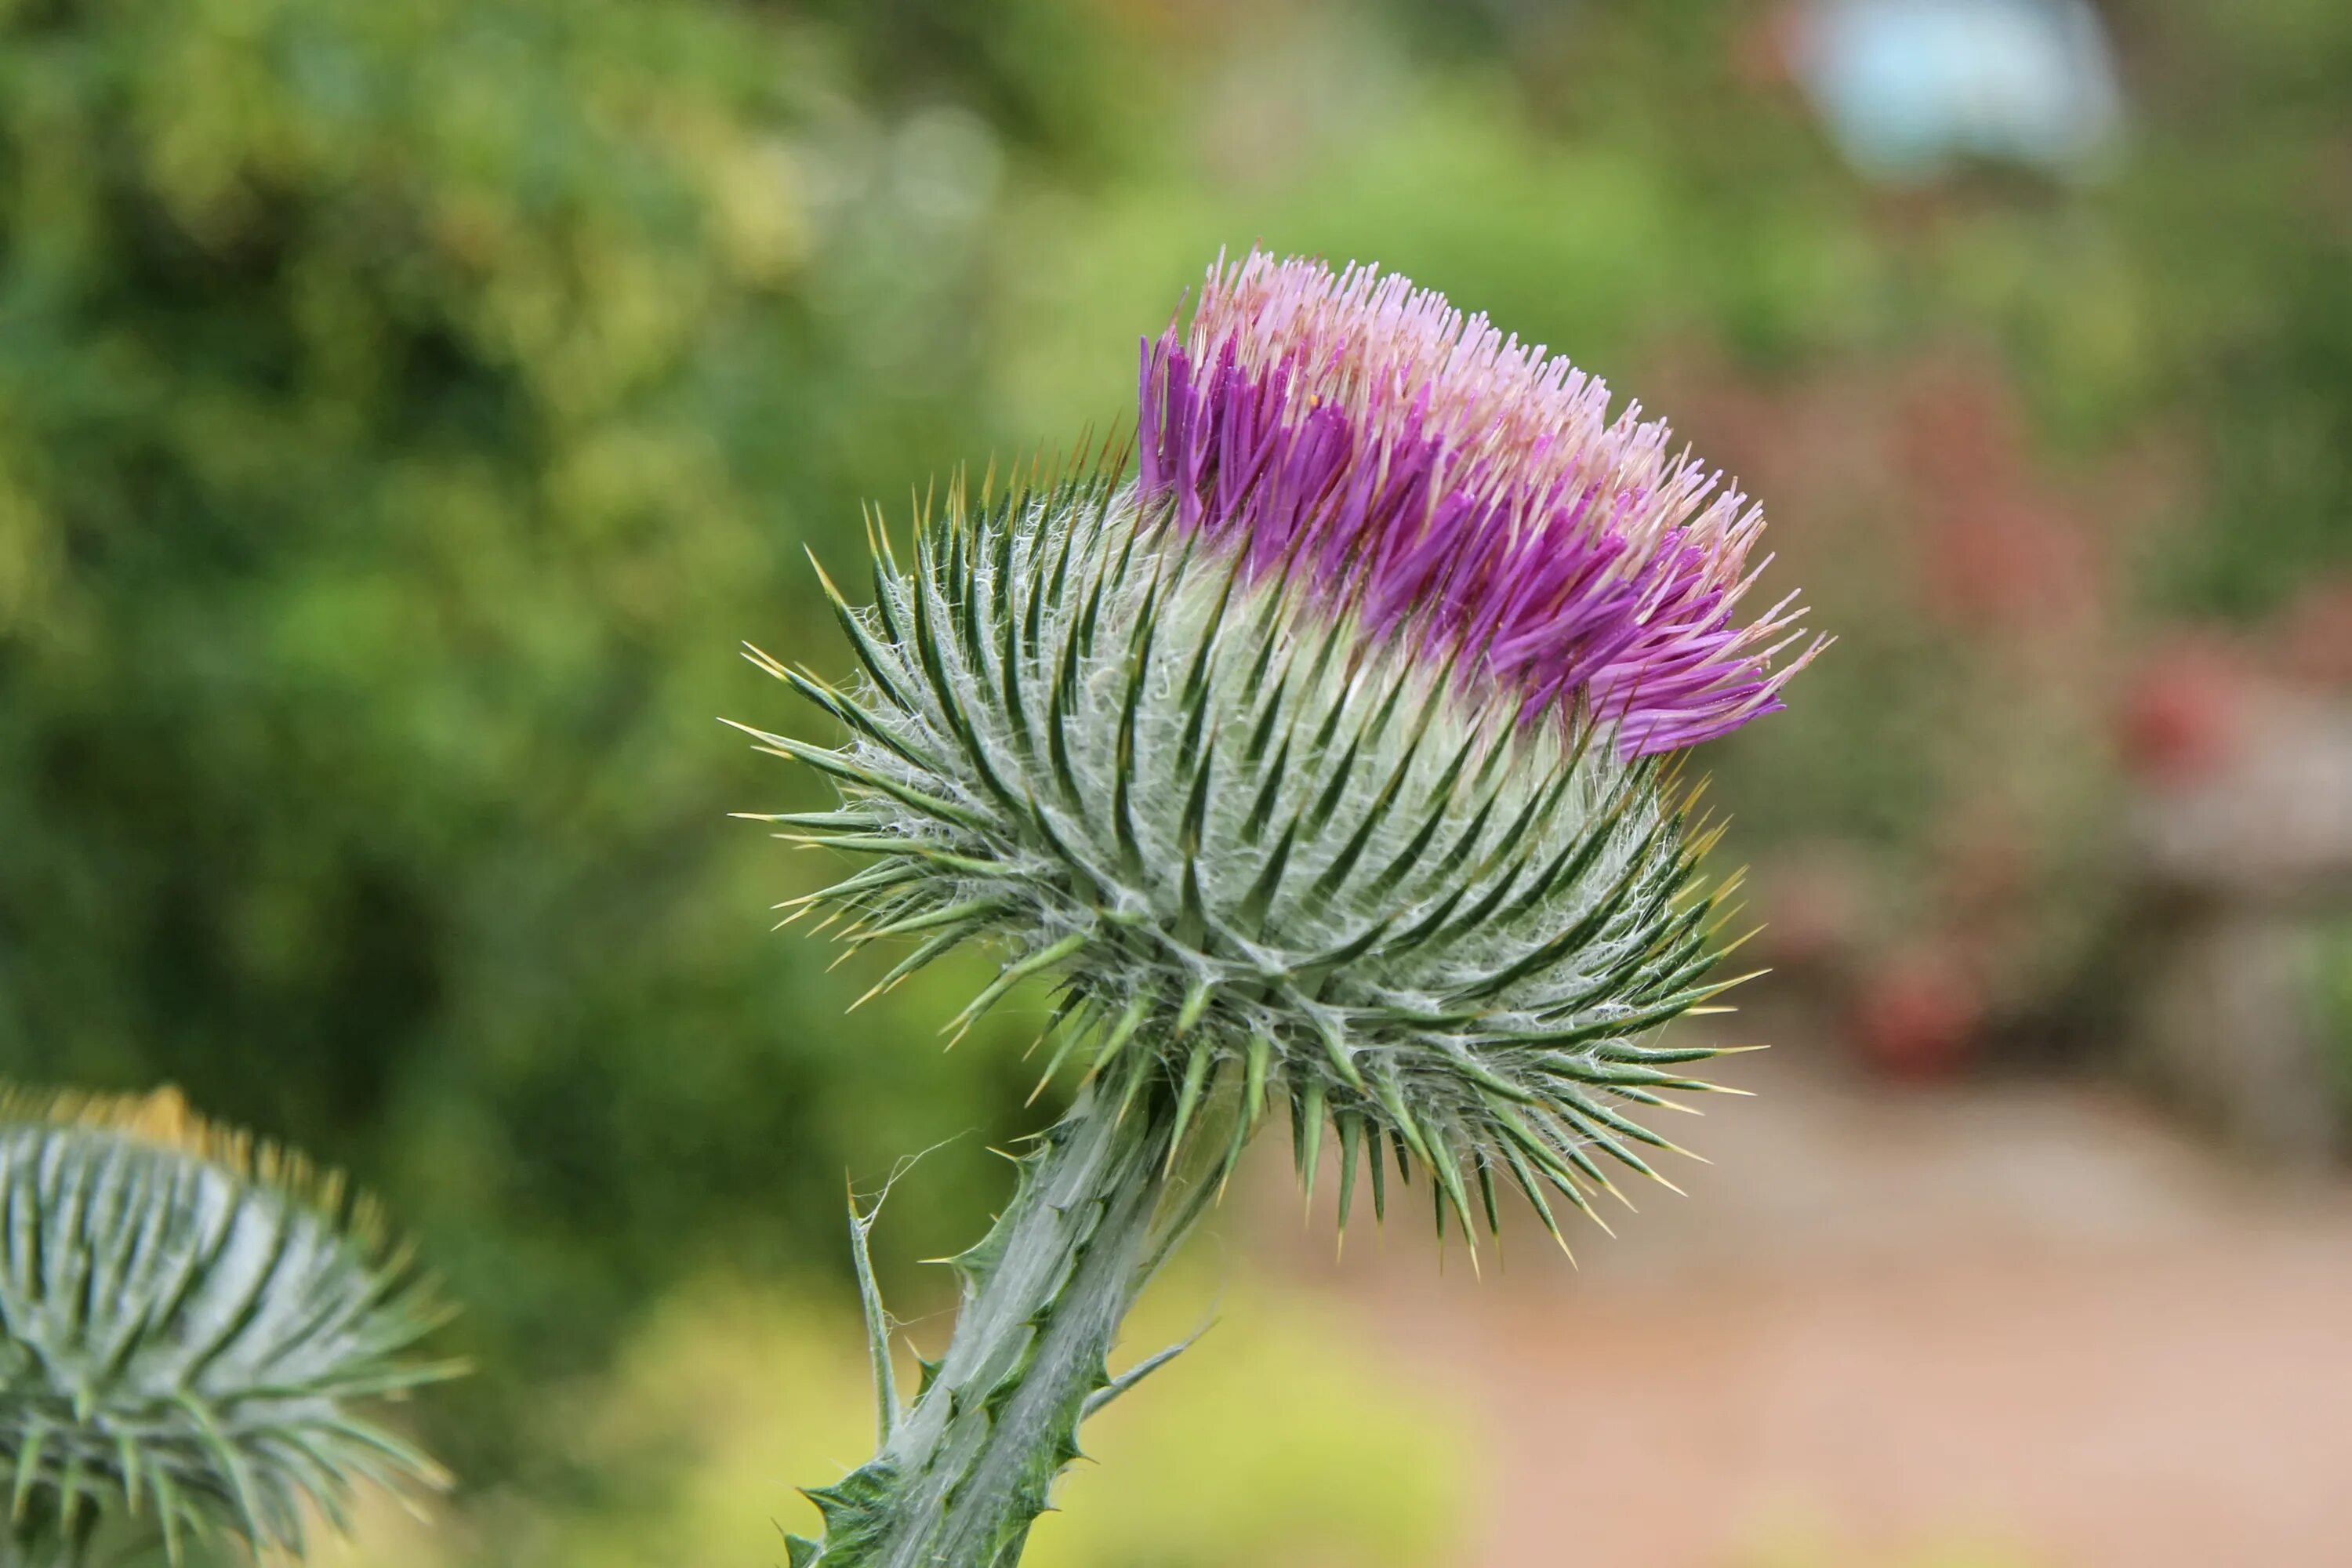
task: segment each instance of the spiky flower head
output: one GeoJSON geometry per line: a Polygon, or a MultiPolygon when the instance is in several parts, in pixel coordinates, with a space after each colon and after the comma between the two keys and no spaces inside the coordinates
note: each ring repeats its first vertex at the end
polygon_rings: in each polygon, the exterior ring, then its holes
{"type": "Polygon", "coordinates": [[[874,523],[873,604],[858,610],[824,582],[863,669],[845,688],[754,656],[843,723],[837,747],[752,731],[764,746],[826,771],[842,785],[839,810],[774,817],[790,835],[875,858],[807,903],[845,912],[853,939],[916,938],[887,984],[966,940],[1000,943],[1008,961],[957,1020],[963,1025],[1032,974],[1059,981],[1053,1062],[1175,1085],[1178,1143],[1220,1083],[1232,1086],[1232,1153],[1276,1096],[1286,1100],[1307,1180],[1328,1123],[1343,1144],[1342,1223],[1358,1169],[1423,1166],[1466,1231],[1474,1185],[1492,1224],[1497,1177],[1516,1180],[1551,1226],[1547,1188],[1580,1208],[1612,1184],[1596,1152],[1650,1173],[1642,1146],[1670,1148],[1637,1114],[1701,1083],[1683,1069],[1712,1050],[1655,1044],[1655,1026],[1705,1002],[1723,889],[1708,887],[1672,754],[1778,706],[1791,615],[1734,622],[1761,515],[1630,411],[1612,421],[1601,384],[1392,278],[1259,256],[1213,270],[1191,324],[1144,344],[1138,479],[1113,455],[1054,481],[959,487],[917,518],[908,560],[874,523]]]}
{"type": "Polygon", "coordinates": [[[359,1481],[405,1490],[444,1484],[435,1464],[361,1412],[362,1403],[452,1374],[455,1366],[412,1359],[407,1352],[443,1314],[371,1206],[298,1157],[194,1117],[173,1089],[131,1100],[0,1091],[0,1455],[9,1474],[15,1552],[0,1546],[0,1560],[79,1562],[97,1531],[149,1538],[175,1563],[187,1539],[229,1533],[257,1550],[299,1551],[310,1515],[340,1523],[359,1481]]]}

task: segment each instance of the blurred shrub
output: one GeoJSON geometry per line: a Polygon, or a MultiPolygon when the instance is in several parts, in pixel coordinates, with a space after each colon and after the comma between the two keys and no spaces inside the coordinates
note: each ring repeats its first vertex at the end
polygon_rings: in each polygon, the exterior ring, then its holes
{"type": "Polygon", "coordinates": [[[2352,574],[2352,180],[2346,176],[2343,127],[2352,106],[2352,9],[2323,0],[2274,0],[2221,11],[2186,0],[2164,0],[2131,18],[2148,113],[2146,151],[2121,201],[2138,259],[2165,293],[2164,389],[2210,465],[2200,525],[2163,563],[2158,579],[2177,606],[2249,618],[2277,609],[2318,576],[2352,574]]]}
{"type": "Polygon", "coordinates": [[[971,115],[859,108],[830,34],[731,5],[647,6],[593,0],[194,0],[168,5],[0,5],[0,1065],[15,1075],[127,1087],[176,1078],[226,1113],[351,1161],[418,1226],[507,1377],[586,1363],[623,1308],[703,1250],[771,1258],[837,1247],[840,1172],[865,1149],[925,1142],[1010,1094],[1003,1052],[869,1051],[901,1016],[838,1021],[858,984],[819,977],[814,948],[766,938],[764,907],[805,881],[722,813],[768,799],[710,719],[766,688],[735,660],[739,636],[794,654],[814,614],[798,545],[850,538],[859,493],[957,455],[948,411],[971,394],[963,307],[1001,148],[971,115]]]}
{"type": "Polygon", "coordinates": [[[2324,931],[2319,943],[2318,1010],[2322,1047],[2328,1052],[2327,1071],[2344,1128],[2352,1132],[2352,919],[2347,919],[2324,931]]]}

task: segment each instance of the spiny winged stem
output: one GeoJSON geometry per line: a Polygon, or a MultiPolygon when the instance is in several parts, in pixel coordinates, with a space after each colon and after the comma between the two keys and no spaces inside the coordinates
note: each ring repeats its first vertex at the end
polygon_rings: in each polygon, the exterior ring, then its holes
{"type": "Polygon", "coordinates": [[[1107,1365],[1125,1312],[1206,1206],[1212,1186],[1171,1165],[1177,1116],[1171,1089],[1141,1063],[1119,1079],[1097,1080],[1021,1163],[1017,1190],[986,1238],[955,1260],[965,1289],[952,1341],[939,1362],[924,1363],[924,1385],[911,1406],[900,1408],[888,1371],[887,1327],[866,1263],[864,1232],[871,1214],[856,1220],[857,1259],[874,1333],[882,1430],[876,1458],[835,1486],[809,1492],[826,1520],[823,1542],[791,1541],[793,1568],[1012,1568],[1059,1471],[1078,1456],[1079,1423],[1174,1352],[1151,1357],[1116,1377],[1107,1365]]]}

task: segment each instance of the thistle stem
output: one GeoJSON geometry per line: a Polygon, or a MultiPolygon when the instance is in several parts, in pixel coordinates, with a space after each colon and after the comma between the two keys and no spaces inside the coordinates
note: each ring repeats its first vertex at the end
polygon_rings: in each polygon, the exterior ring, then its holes
{"type": "Polygon", "coordinates": [[[951,1342],[911,1407],[888,1415],[876,1458],[836,1486],[808,1493],[826,1516],[824,1542],[793,1542],[794,1568],[1013,1568],[1055,1478],[1078,1454],[1077,1427],[1089,1410],[1120,1390],[1106,1364],[1123,1317],[1153,1273],[1206,1206],[1207,1185],[1168,1175],[1175,1109],[1164,1084],[1096,1083],[1022,1163],[1019,1188],[985,1239],[956,1260],[964,1281],[964,1299],[951,1342]]]}

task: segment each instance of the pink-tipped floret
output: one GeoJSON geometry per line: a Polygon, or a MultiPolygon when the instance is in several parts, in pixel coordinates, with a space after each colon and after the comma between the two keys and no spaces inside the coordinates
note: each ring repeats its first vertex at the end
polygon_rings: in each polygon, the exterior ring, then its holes
{"type": "Polygon", "coordinates": [[[1669,429],[1629,406],[1612,421],[1606,384],[1394,275],[1257,253],[1212,268],[1189,329],[1143,342],[1140,395],[1140,489],[1147,504],[1171,503],[1177,526],[1246,555],[1254,572],[1286,571],[1357,613],[1374,635],[1405,632],[1481,690],[1517,696],[1523,718],[1581,708],[1615,730],[1626,755],[1663,752],[1715,738],[1780,706],[1780,689],[1821,646],[1811,642],[1776,669],[1774,660],[1803,639],[1790,598],[1742,626],[1733,612],[1767,562],[1748,563],[1765,520],[1739,490],[1683,453],[1668,455],[1669,429]]]}

